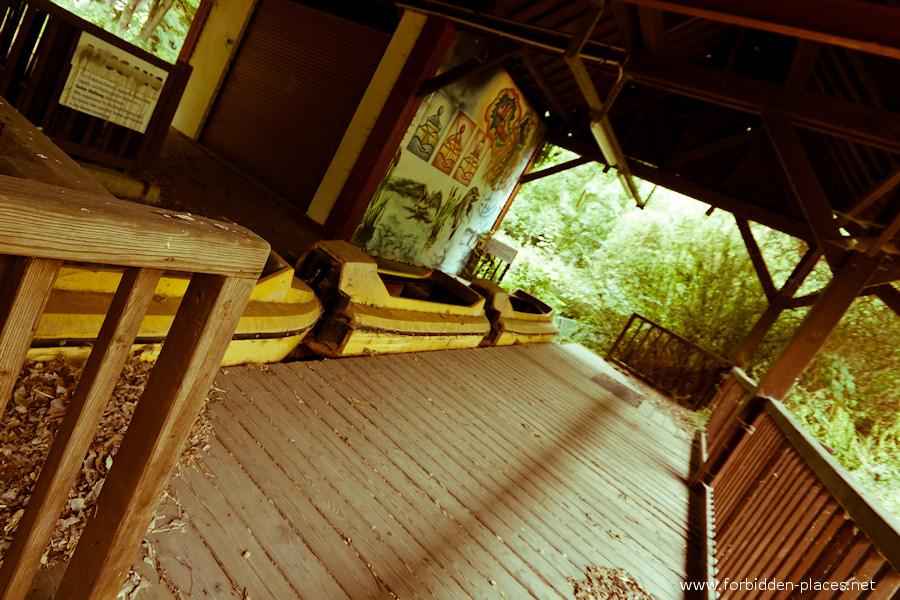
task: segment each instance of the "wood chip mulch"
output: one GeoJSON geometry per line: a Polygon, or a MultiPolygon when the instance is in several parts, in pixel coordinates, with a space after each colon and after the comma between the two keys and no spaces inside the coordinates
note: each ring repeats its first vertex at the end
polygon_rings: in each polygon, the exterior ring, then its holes
{"type": "Polygon", "coordinates": [[[602,567],[588,567],[585,571],[585,580],[577,580],[569,577],[569,582],[573,587],[575,600],[656,600],[653,596],[644,590],[625,570],[602,567]]]}
{"type": "MultiPolygon", "coordinates": [[[[28,364],[22,369],[11,400],[0,423],[0,505],[0,563],[9,545],[54,436],[75,388],[81,370],[61,359],[28,364]]],[[[49,545],[41,562],[48,565],[70,560],[87,519],[91,512],[152,368],[152,364],[133,358],[126,365],[104,413],[77,480],[62,514],[58,520],[49,545]]],[[[208,441],[212,427],[205,404],[200,416],[192,429],[189,441],[178,464],[177,471],[197,463],[202,452],[209,448],[208,441]]],[[[180,509],[178,516],[161,523],[158,515],[150,526],[156,532],[183,528],[186,517],[180,509]]],[[[167,489],[160,501],[164,505],[179,504],[167,489]]]]}

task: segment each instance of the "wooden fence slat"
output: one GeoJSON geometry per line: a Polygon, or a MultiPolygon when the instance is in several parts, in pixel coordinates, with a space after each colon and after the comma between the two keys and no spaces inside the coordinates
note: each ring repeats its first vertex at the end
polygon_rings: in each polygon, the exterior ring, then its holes
{"type": "Polygon", "coordinates": [[[0,415],[2,415],[13,391],[17,378],[45,307],[53,284],[61,264],[59,260],[38,259],[27,257],[19,257],[15,262],[8,276],[7,283],[0,297],[0,317],[3,321],[0,331],[0,415]]]}
{"type": "Polygon", "coordinates": [[[112,600],[116,597],[133,559],[133,553],[148,526],[157,502],[205,399],[212,379],[255,283],[253,279],[196,275],[191,282],[143,395],[139,403],[100,496],[97,514],[87,525],[57,593],[60,598],[90,598],[94,600],[112,600]]]}
{"type": "Polygon", "coordinates": [[[162,272],[149,269],[129,269],[124,275],[85,367],[31,495],[26,509],[0,570],[0,600],[22,600],[27,593],[33,577],[40,565],[40,560],[95,434],[97,425],[128,356],[162,272]]]}
{"type": "MultiPolygon", "coordinates": [[[[850,479],[814,438],[804,431],[778,402],[758,397],[764,408],[754,418],[754,431],[742,437],[712,480],[715,498],[718,579],[736,582],[759,575],[797,586],[802,582],[819,582],[830,585],[848,581],[876,581],[874,593],[869,588],[848,589],[840,598],[891,598],[900,583],[900,524],[850,479]]],[[[795,597],[799,589],[778,591],[773,597],[777,599],[795,597]]],[[[742,590],[731,588],[723,591],[722,598],[743,597],[742,590]]],[[[838,597],[838,591],[828,589],[821,597],[838,597]]]]}

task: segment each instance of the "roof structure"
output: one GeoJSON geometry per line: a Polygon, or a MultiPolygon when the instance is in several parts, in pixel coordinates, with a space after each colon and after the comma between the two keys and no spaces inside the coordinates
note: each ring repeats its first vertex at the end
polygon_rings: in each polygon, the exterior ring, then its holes
{"type": "Polygon", "coordinates": [[[867,286],[897,311],[900,294],[886,283],[900,278],[900,189],[900,8],[891,3],[850,0],[733,1],[689,0],[491,0],[453,3],[434,0],[397,0],[399,7],[449,19],[456,27],[487,40],[481,55],[426,82],[425,91],[489,65],[503,64],[547,125],[547,141],[617,168],[626,180],[629,174],[685,194],[735,214],[739,221],[752,220],[802,239],[821,251],[834,273],[840,271],[852,249],[883,260],[867,286]]]}

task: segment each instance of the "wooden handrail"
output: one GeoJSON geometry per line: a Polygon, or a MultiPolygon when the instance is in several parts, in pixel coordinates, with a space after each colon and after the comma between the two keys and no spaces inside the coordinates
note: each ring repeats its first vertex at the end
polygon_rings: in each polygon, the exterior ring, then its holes
{"type": "Polygon", "coordinates": [[[872,541],[896,570],[900,571],[900,520],[890,513],[873,497],[855,481],[849,477],[845,469],[823,448],[821,443],[801,427],[780,402],[766,398],[765,403],[765,410],[809,466],[857,525],[872,541]]]}
{"type": "Polygon", "coordinates": [[[268,243],[239,225],[217,222],[197,216],[117,200],[111,196],[79,191],[0,175],[0,253],[85,262],[156,268],[239,277],[257,277],[265,263],[268,251],[268,243]]]}
{"type": "Polygon", "coordinates": [[[0,124],[3,128],[2,152],[25,165],[33,181],[0,175],[0,379],[0,415],[8,402],[62,260],[126,267],[124,274],[0,569],[0,600],[22,600],[25,596],[80,467],[115,382],[121,372],[162,272],[167,268],[194,274],[100,495],[56,596],[105,600],[116,597],[157,502],[190,431],[253,288],[266,263],[270,245],[244,228],[186,214],[133,204],[113,198],[4,101],[0,100],[0,124]]]}
{"type": "MultiPolygon", "coordinates": [[[[743,416],[750,426],[711,480],[714,499],[717,579],[721,582],[756,581],[761,578],[786,586],[777,589],[789,591],[774,597],[795,597],[802,582],[832,585],[853,582],[859,585],[842,589],[841,598],[894,598],[900,590],[900,523],[854,481],[834,459],[792,418],[781,404],[768,398],[754,397],[752,405],[758,407],[753,418],[743,416]]],[[[737,586],[718,590],[718,597],[727,598],[744,594],[737,586]]]]}

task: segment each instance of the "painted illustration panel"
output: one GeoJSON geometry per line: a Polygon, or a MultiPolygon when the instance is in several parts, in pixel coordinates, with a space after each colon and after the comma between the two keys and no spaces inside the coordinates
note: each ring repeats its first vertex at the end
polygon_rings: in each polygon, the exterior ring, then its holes
{"type": "Polygon", "coordinates": [[[456,108],[445,95],[436,91],[425,105],[424,110],[420,110],[421,117],[407,146],[408,150],[423,160],[428,161],[438,146],[438,142],[446,133],[447,124],[456,112],[456,108]]]}
{"type": "Polygon", "coordinates": [[[493,71],[482,72],[447,87],[424,100],[351,241],[369,253],[437,268],[454,274],[461,269],[479,235],[490,229],[510,195],[542,137],[542,125],[506,72],[499,68],[493,71]]]}
{"type": "Polygon", "coordinates": [[[467,186],[470,185],[487,151],[487,147],[491,143],[491,139],[485,132],[478,130],[473,138],[472,142],[465,151],[462,159],[453,176],[455,180],[467,186]]]}
{"type": "Polygon", "coordinates": [[[449,175],[453,169],[460,157],[464,148],[467,144],[475,129],[474,121],[466,115],[460,110],[454,122],[451,126],[447,135],[444,139],[432,163],[437,169],[449,175]]]}

